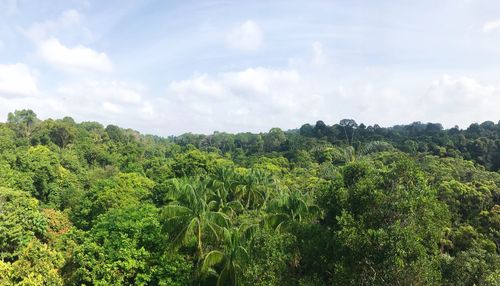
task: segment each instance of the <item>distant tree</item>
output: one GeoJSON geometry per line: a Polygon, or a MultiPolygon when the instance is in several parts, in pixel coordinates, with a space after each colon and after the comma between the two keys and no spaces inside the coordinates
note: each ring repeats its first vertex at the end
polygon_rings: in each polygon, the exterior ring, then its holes
{"type": "Polygon", "coordinates": [[[279,151],[283,143],[286,141],[286,137],[284,132],[279,128],[273,128],[265,135],[264,140],[264,150],[268,152],[277,151],[279,151]]]}
{"type": "Polygon", "coordinates": [[[61,148],[63,148],[68,144],[75,138],[76,134],[76,130],[73,123],[72,125],[68,119],[66,120],[56,121],[54,126],[52,130],[50,131],[50,135],[53,142],[61,148]]]}
{"type": "Polygon", "coordinates": [[[21,131],[24,137],[29,138],[31,134],[34,124],[40,121],[37,117],[36,113],[29,109],[27,110],[17,110],[13,113],[9,113],[8,116],[8,120],[7,118],[8,123],[16,125],[20,127],[19,131],[21,131]]]}
{"type": "Polygon", "coordinates": [[[126,137],[123,130],[117,126],[115,125],[108,125],[105,129],[106,132],[111,140],[113,140],[117,142],[124,142],[126,139],[126,137]]]}
{"type": "Polygon", "coordinates": [[[329,133],[328,127],[323,121],[319,120],[320,121],[317,121],[314,127],[314,133],[317,138],[328,137],[329,133]]]}
{"type": "Polygon", "coordinates": [[[352,145],[353,143],[355,132],[355,131],[358,126],[358,124],[352,119],[342,119],[339,123],[339,124],[343,129],[346,140],[349,145],[352,145]]]}
{"type": "Polygon", "coordinates": [[[300,127],[300,135],[302,136],[309,137],[313,137],[314,135],[314,127],[309,124],[305,124],[300,127]]]}

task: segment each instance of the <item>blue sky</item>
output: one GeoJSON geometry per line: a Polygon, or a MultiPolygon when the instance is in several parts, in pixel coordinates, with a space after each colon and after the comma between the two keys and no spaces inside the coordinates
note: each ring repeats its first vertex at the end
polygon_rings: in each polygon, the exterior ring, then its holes
{"type": "Polygon", "coordinates": [[[32,108],[41,118],[71,116],[78,121],[96,121],[133,128],[146,133],[165,135],[193,132],[210,133],[214,131],[266,131],[272,127],[295,128],[304,123],[321,120],[331,125],[343,118],[353,118],[366,124],[394,125],[417,121],[442,123],[448,127],[456,125],[467,127],[469,123],[500,120],[500,2],[487,0],[391,1],[108,1],[76,0],[62,1],[0,0],[0,118],[5,120],[7,113],[16,109],[32,108]]]}

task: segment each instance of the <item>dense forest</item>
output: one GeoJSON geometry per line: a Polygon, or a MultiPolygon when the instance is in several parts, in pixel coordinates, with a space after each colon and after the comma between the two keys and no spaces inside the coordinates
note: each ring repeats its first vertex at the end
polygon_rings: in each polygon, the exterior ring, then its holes
{"type": "Polygon", "coordinates": [[[0,285],[362,285],[500,285],[500,123],[486,122],[463,128],[444,129],[440,124],[418,122],[386,128],[360,124],[349,118],[329,126],[320,121],[287,132],[275,127],[265,134],[214,132],[210,135],[187,134],[165,138],[141,134],[133,130],[92,122],[77,123],[71,118],[39,120],[32,110],[20,110],[9,114],[6,123],[0,123],[0,285]]]}

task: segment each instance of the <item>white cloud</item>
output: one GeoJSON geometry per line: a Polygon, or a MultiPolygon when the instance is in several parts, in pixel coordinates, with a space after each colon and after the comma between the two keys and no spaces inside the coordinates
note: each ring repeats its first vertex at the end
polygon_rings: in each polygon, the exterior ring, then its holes
{"type": "Polygon", "coordinates": [[[290,58],[288,61],[289,66],[302,70],[309,72],[309,71],[316,72],[321,69],[321,73],[328,73],[333,71],[334,66],[325,50],[323,45],[320,41],[316,41],[311,44],[309,52],[307,56],[295,57],[290,58]]]}
{"type": "MultiPolygon", "coordinates": [[[[61,100],[61,109],[70,114],[76,114],[80,118],[84,120],[91,118],[95,120],[102,120],[106,122],[110,122],[114,119],[121,118],[129,124],[134,119],[143,123],[152,118],[156,114],[151,105],[144,95],[146,89],[140,85],[135,85],[120,81],[109,81],[87,80],[83,81],[65,84],[58,87],[56,91],[56,96],[61,100]]],[[[126,122],[120,120],[123,125],[126,122]]]]}
{"type": "Polygon", "coordinates": [[[166,100],[158,103],[167,114],[166,121],[173,131],[177,133],[188,130],[194,132],[209,133],[215,130],[236,132],[243,131],[261,132],[273,127],[290,128],[298,128],[302,124],[319,120],[332,124],[343,118],[352,118],[370,124],[394,124],[394,119],[409,123],[418,119],[416,112],[411,111],[415,99],[396,88],[376,82],[372,83],[373,76],[366,74],[359,75],[361,79],[353,81],[336,79],[336,73],[320,74],[323,69],[311,70],[309,65],[304,64],[305,70],[292,67],[281,69],[258,67],[212,75],[196,75],[189,79],[173,82],[169,86],[166,100]]]}
{"type": "Polygon", "coordinates": [[[68,97],[79,98],[77,99],[87,101],[93,100],[112,101],[117,103],[132,104],[140,103],[144,97],[141,94],[144,88],[140,86],[134,86],[124,82],[118,81],[108,81],[88,80],[85,81],[61,85],[56,90],[58,94],[68,97]]]}
{"type": "Polygon", "coordinates": [[[110,72],[114,69],[111,61],[105,53],[96,51],[81,44],[70,47],[63,44],[60,39],[70,40],[66,42],[75,42],[79,43],[92,38],[92,34],[83,24],[84,16],[76,10],[72,9],[63,12],[55,19],[32,24],[29,28],[22,30],[25,36],[29,38],[37,47],[39,57],[49,64],[61,70],[73,72],[110,72]]]}
{"type": "Polygon", "coordinates": [[[207,75],[198,75],[200,76],[195,76],[191,79],[171,82],[169,86],[169,90],[177,96],[179,100],[185,100],[188,95],[195,94],[203,94],[208,97],[218,97],[223,96],[226,92],[225,87],[220,83],[209,79],[207,75]]]}
{"type": "Polygon", "coordinates": [[[456,77],[444,75],[440,78],[432,83],[427,93],[423,96],[418,104],[417,108],[423,108],[424,112],[420,117],[443,123],[448,126],[452,126],[456,124],[466,128],[470,123],[491,120],[495,121],[500,119],[499,115],[500,99],[500,85],[488,84],[484,84],[477,80],[469,77],[456,77]]]}
{"type": "Polygon", "coordinates": [[[275,69],[259,67],[242,70],[223,73],[212,76],[206,74],[196,75],[189,79],[170,83],[167,93],[167,98],[159,103],[166,111],[167,117],[166,121],[170,123],[175,132],[179,132],[189,126],[191,131],[208,133],[214,130],[244,131],[260,131],[270,126],[290,126],[290,116],[297,120],[304,120],[317,109],[320,102],[315,100],[316,96],[306,87],[308,83],[303,80],[299,72],[293,69],[275,69]]]}
{"type": "MultiPolygon", "coordinates": [[[[71,116],[78,121],[96,121],[106,124],[116,124],[126,128],[134,128],[146,132],[161,133],[155,121],[160,116],[155,107],[146,97],[147,89],[139,84],[133,84],[121,81],[93,80],[80,80],[82,81],[63,84],[54,91],[44,93],[39,91],[35,94],[13,97],[0,91],[0,115],[4,120],[7,113],[19,109],[31,108],[42,118],[60,118],[64,116],[71,116]]],[[[0,81],[0,90],[2,89],[1,80],[0,81]]]]}
{"type": "Polygon", "coordinates": [[[4,115],[8,112],[18,109],[32,108],[41,118],[71,116],[80,121],[94,120],[106,124],[110,123],[146,131],[154,132],[150,123],[157,115],[156,106],[149,101],[145,95],[148,91],[144,86],[117,80],[107,80],[113,76],[106,75],[106,79],[92,80],[105,73],[113,72],[113,64],[106,53],[94,50],[86,45],[67,45],[66,43],[86,41],[78,34],[88,31],[82,24],[83,16],[75,10],[67,10],[56,19],[34,24],[21,32],[36,45],[36,56],[52,67],[70,73],[65,77],[66,82],[60,82],[41,91],[37,90],[35,73],[23,65],[0,66],[0,115],[4,115]]]}
{"type": "Polygon", "coordinates": [[[499,31],[500,29],[500,18],[499,20],[495,20],[484,23],[482,27],[482,31],[486,33],[490,32],[499,31]]]}
{"type": "Polygon", "coordinates": [[[51,65],[59,69],[74,72],[88,71],[93,72],[111,72],[113,69],[113,64],[105,53],[95,51],[95,50],[80,45],[72,48],[67,47],[60,43],[58,39],[50,38],[40,44],[38,53],[42,59],[51,65]]]}
{"type": "Polygon", "coordinates": [[[391,126],[395,124],[408,124],[415,121],[439,122],[448,128],[457,125],[465,127],[472,123],[490,120],[497,121],[500,102],[500,84],[483,84],[478,80],[468,77],[454,77],[445,75],[434,81],[416,80],[413,74],[405,74],[400,71],[377,67],[368,67],[353,76],[346,76],[344,71],[333,67],[323,46],[318,42],[313,44],[311,56],[290,60],[289,66],[284,68],[274,68],[258,67],[215,74],[197,74],[188,79],[170,82],[165,99],[156,101],[154,106],[164,111],[162,120],[169,131],[162,130],[162,134],[180,133],[187,131],[209,133],[215,130],[236,132],[243,131],[264,131],[276,126],[286,129],[299,127],[303,123],[323,120],[329,124],[333,124],[344,118],[353,118],[368,125],[379,124],[383,126],[391,126]]]}
{"type": "Polygon", "coordinates": [[[27,66],[25,64],[17,63],[18,64],[4,65],[0,65],[0,96],[9,97],[35,95],[38,91],[35,73],[27,66]]]}
{"type": "MultiPolygon", "coordinates": [[[[72,116],[77,120],[95,120],[106,124],[111,123],[161,135],[179,134],[187,131],[209,133],[215,130],[236,132],[241,131],[261,132],[273,127],[296,128],[305,122],[313,123],[317,120],[323,120],[328,124],[333,124],[344,118],[353,118],[366,124],[392,125],[420,120],[440,122],[449,127],[459,124],[462,128],[475,121],[498,120],[498,108],[500,104],[500,82],[486,84],[472,77],[442,76],[429,76],[424,83],[414,75],[387,67],[371,66],[359,70],[354,74],[332,64],[328,52],[328,46],[316,41],[304,56],[289,60],[289,66],[279,67],[256,66],[224,72],[195,74],[184,79],[170,82],[163,97],[154,97],[146,87],[121,81],[103,80],[89,80],[79,74],[70,82],[60,85],[51,93],[42,93],[37,89],[35,72],[23,64],[9,65],[0,65],[0,115],[21,108],[32,108],[43,118],[48,116],[59,117],[67,115],[72,116]]],[[[107,55],[83,46],[67,47],[56,38],[40,40],[39,55],[52,65],[63,70],[108,72],[114,68],[107,55]]]]}
{"type": "Polygon", "coordinates": [[[261,48],[263,44],[263,32],[259,25],[255,22],[251,20],[248,20],[243,23],[233,28],[228,35],[226,40],[230,48],[237,50],[246,51],[255,51],[261,48]]]}
{"type": "Polygon", "coordinates": [[[291,59],[288,67],[281,68],[256,67],[215,74],[198,74],[188,79],[171,82],[167,91],[166,98],[157,102],[155,106],[161,107],[165,115],[164,120],[171,133],[180,133],[187,130],[194,132],[209,133],[215,130],[236,132],[243,131],[261,132],[277,126],[285,129],[298,127],[307,122],[314,122],[321,119],[331,124],[343,118],[355,118],[366,123],[388,123],[395,118],[406,120],[415,120],[416,114],[408,111],[414,102],[397,89],[378,82],[380,78],[373,75],[373,69],[358,75],[355,80],[338,77],[339,72],[332,67],[324,48],[320,42],[314,42],[310,54],[306,57],[291,59]],[[387,121],[381,120],[380,113],[382,109],[387,116],[387,121]]]}

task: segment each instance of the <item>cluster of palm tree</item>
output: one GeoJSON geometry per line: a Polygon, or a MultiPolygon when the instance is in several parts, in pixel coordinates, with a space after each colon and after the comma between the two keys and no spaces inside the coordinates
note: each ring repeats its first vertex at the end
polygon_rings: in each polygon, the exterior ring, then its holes
{"type": "Polygon", "coordinates": [[[312,203],[312,198],[298,190],[291,190],[282,186],[271,176],[263,171],[250,169],[242,174],[232,168],[222,167],[216,169],[209,177],[187,177],[172,179],[171,202],[162,208],[162,217],[173,246],[177,248],[183,247],[192,248],[195,255],[194,259],[197,263],[197,278],[201,281],[216,277],[218,285],[239,285],[243,267],[249,260],[249,249],[252,243],[252,235],[257,228],[267,228],[272,231],[283,231],[295,221],[299,222],[315,213],[317,209],[312,203]]]}
{"type": "Polygon", "coordinates": [[[390,143],[383,141],[372,141],[365,144],[358,143],[356,147],[353,145],[344,146],[320,145],[314,147],[311,151],[313,153],[320,153],[324,152],[328,153],[333,161],[345,164],[368,158],[372,154],[385,151],[393,150],[394,148],[390,143]]]}

